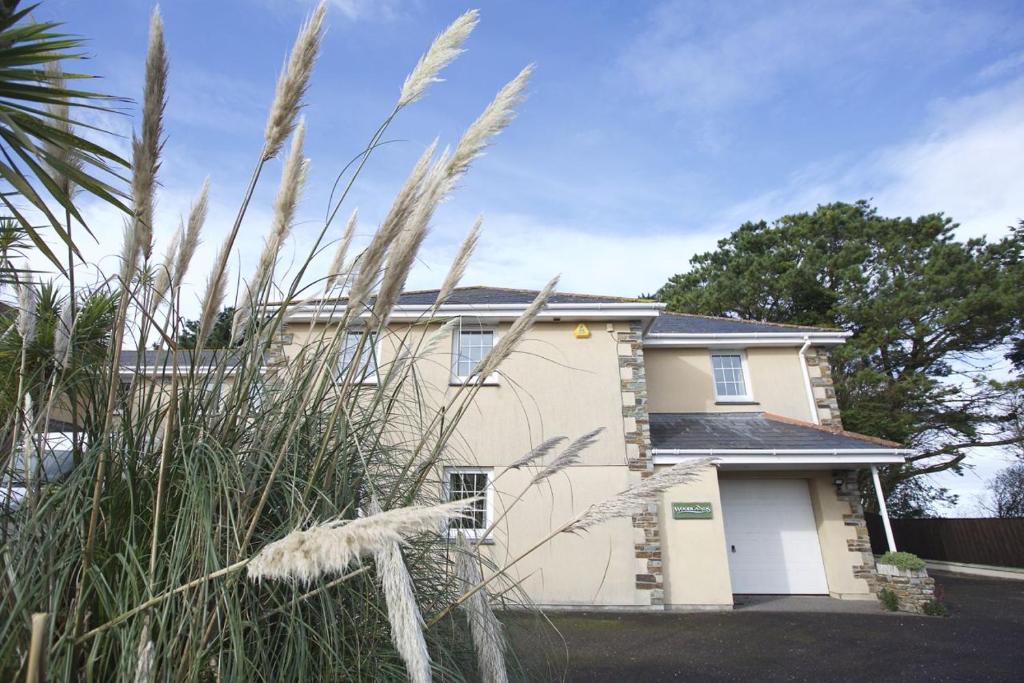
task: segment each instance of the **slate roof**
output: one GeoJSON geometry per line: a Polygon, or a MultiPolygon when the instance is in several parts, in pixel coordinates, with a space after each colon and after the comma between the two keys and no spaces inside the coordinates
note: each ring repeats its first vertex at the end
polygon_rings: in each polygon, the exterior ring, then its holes
{"type": "Polygon", "coordinates": [[[734,412],[730,413],[650,413],[650,430],[652,446],[656,449],[822,449],[862,449],[899,448],[899,444],[851,432],[837,431],[761,412],[734,412]]]}
{"type": "Polygon", "coordinates": [[[649,333],[687,334],[770,333],[829,332],[836,332],[841,330],[818,327],[793,325],[719,317],[662,312],[655,321],[649,333]]]}

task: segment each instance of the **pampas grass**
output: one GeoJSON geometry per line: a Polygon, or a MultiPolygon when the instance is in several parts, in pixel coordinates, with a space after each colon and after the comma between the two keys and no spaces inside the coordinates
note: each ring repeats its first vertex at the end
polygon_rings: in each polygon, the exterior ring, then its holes
{"type": "Polygon", "coordinates": [[[21,283],[18,288],[18,307],[17,330],[22,340],[23,346],[28,346],[35,341],[37,322],[36,312],[38,304],[38,293],[31,281],[25,283],[21,283]]]}
{"type": "MultiPolygon", "coordinates": [[[[73,170],[81,170],[83,166],[81,156],[67,145],[61,145],[47,138],[44,142],[44,149],[47,156],[58,161],[73,170]]],[[[74,130],[70,118],[70,109],[68,101],[64,100],[47,105],[47,110],[51,117],[50,124],[64,135],[74,135],[74,130]]],[[[78,188],[71,182],[67,174],[67,169],[56,167],[50,164],[50,171],[54,181],[61,190],[69,199],[73,198],[78,188]]],[[[66,82],[59,62],[50,62],[46,68],[47,77],[56,88],[66,88],[66,82]]]]}
{"type": "Polygon", "coordinates": [[[669,468],[658,471],[617,495],[599,503],[592,505],[566,525],[561,531],[565,533],[574,533],[586,531],[608,520],[629,516],[642,512],[646,505],[657,500],[659,495],[670,488],[691,482],[702,470],[710,465],[713,461],[710,457],[676,464],[669,468]]]}
{"type": "MultiPolygon", "coordinates": [[[[489,603],[485,588],[474,592],[462,605],[467,617],[476,655],[479,672],[483,683],[507,683],[508,679],[504,654],[507,647],[502,625],[495,615],[489,603]]],[[[461,533],[457,541],[455,561],[456,575],[467,589],[480,584],[483,579],[476,556],[461,533]]]]}
{"type": "Polygon", "coordinates": [[[461,245],[445,279],[439,290],[435,305],[439,306],[445,303],[457,286],[463,276],[478,242],[483,220],[481,215],[476,220],[461,245]]]}
{"type": "Polygon", "coordinates": [[[421,155],[393,201],[387,215],[366,249],[359,258],[357,275],[349,291],[346,317],[360,314],[378,280],[380,269],[388,250],[412,215],[419,197],[421,185],[430,167],[429,163],[437,144],[436,139],[421,155]]]}
{"type": "Polygon", "coordinates": [[[150,24],[149,41],[146,63],[141,135],[132,137],[132,197],[136,235],[135,240],[140,248],[143,259],[148,260],[152,253],[155,188],[163,135],[163,117],[166,101],[168,62],[163,34],[163,22],[158,8],[153,11],[150,24]]]}
{"type": "Polygon", "coordinates": [[[540,471],[531,481],[531,485],[537,484],[578,462],[583,451],[596,443],[598,436],[604,431],[603,427],[594,430],[580,437],[574,441],[557,457],[540,471]]]}
{"type": "Polygon", "coordinates": [[[428,50],[421,58],[403,84],[397,106],[401,108],[416,101],[422,97],[431,84],[442,80],[437,75],[463,51],[462,46],[478,22],[478,10],[470,10],[462,15],[437,37],[428,50]]]}
{"type": "Polygon", "coordinates": [[[306,530],[296,530],[279,540],[267,545],[254,556],[247,567],[248,576],[255,581],[268,579],[293,580],[307,583],[329,574],[341,574],[354,562],[363,557],[370,556],[392,543],[397,543],[415,534],[439,530],[441,523],[453,517],[461,516],[466,508],[478,499],[467,499],[433,506],[412,506],[393,509],[353,520],[335,520],[318,525],[306,530]]]}
{"type": "Polygon", "coordinates": [[[172,286],[177,287],[183,282],[200,241],[201,233],[207,216],[209,197],[209,179],[206,178],[196,198],[191,205],[184,233],[173,269],[172,286]]]}
{"type": "Polygon", "coordinates": [[[232,340],[236,340],[242,332],[251,314],[253,296],[259,297],[270,280],[280,252],[291,231],[295,212],[308,174],[309,160],[303,157],[303,148],[305,133],[305,123],[300,121],[295,129],[289,154],[285,162],[278,192],[274,201],[274,213],[270,231],[254,273],[247,286],[243,286],[240,291],[231,333],[232,340]]]}
{"type": "MultiPolygon", "coordinates": [[[[429,683],[431,679],[430,655],[423,633],[423,619],[417,603],[413,582],[397,542],[386,544],[374,554],[380,585],[385,597],[392,641],[405,664],[409,679],[414,683],[429,683]]],[[[380,506],[375,503],[370,508],[372,514],[379,514],[380,506]]]]}
{"type": "Polygon", "coordinates": [[[314,64],[318,55],[323,35],[327,1],[322,1],[316,8],[301,28],[294,44],[288,60],[278,79],[274,99],[270,109],[265,129],[263,159],[269,160],[278,154],[285,141],[295,128],[297,115],[303,98],[308,88],[314,64]]]}
{"type": "Polygon", "coordinates": [[[528,307],[513,323],[508,332],[501,336],[489,352],[480,362],[472,374],[481,381],[489,376],[503,363],[516,347],[534,323],[556,288],[559,278],[556,276],[542,289],[528,307]]]}
{"type": "Polygon", "coordinates": [[[342,237],[337,246],[329,268],[324,290],[325,295],[329,293],[337,283],[340,276],[343,271],[348,250],[354,237],[355,231],[358,221],[358,209],[354,209],[346,224],[342,237]]]}

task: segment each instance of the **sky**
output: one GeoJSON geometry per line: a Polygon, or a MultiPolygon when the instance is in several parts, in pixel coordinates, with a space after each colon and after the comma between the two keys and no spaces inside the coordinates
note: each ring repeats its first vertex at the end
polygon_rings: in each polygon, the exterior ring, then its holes
{"type": "MultiPolygon", "coordinates": [[[[288,266],[323,225],[330,189],[339,172],[362,149],[393,106],[404,78],[435,35],[464,10],[479,5],[482,17],[463,54],[421,101],[402,112],[356,184],[347,208],[361,211],[359,239],[365,243],[416,158],[434,138],[452,145],[500,87],[528,63],[537,67],[518,118],[473,169],[438,213],[410,287],[437,287],[459,243],[477,215],[484,216],[483,238],[463,283],[538,288],[557,273],[563,290],[632,296],[651,292],[743,222],[814,209],[818,203],[871,199],[883,215],[911,216],[942,211],[959,223],[958,235],[1000,237],[1024,213],[1024,9],[1018,2],[865,1],[861,2],[512,1],[331,0],[327,32],[305,107],[310,177],[293,236],[280,261],[288,266]]],[[[166,243],[206,176],[211,181],[211,211],[184,303],[194,307],[218,245],[232,221],[257,156],[276,78],[312,0],[168,0],[161,5],[170,57],[169,101],[156,233],[166,243]]],[[[142,0],[47,0],[35,14],[65,22],[68,31],[88,37],[86,71],[104,76],[97,89],[140,100],[150,3],[142,0]]],[[[243,225],[233,276],[250,274],[261,248],[281,167],[274,160],[265,175],[243,225]]],[[[97,240],[82,245],[87,259],[109,273],[116,269],[122,221],[112,210],[85,197],[83,208],[97,240]]],[[[990,454],[965,478],[935,478],[961,492],[966,514],[1003,458],[990,454]]],[[[128,105],[123,114],[95,116],[90,121],[118,134],[111,143],[125,155],[138,107],[128,105]]],[[[342,221],[328,235],[340,237],[342,221]]]]}

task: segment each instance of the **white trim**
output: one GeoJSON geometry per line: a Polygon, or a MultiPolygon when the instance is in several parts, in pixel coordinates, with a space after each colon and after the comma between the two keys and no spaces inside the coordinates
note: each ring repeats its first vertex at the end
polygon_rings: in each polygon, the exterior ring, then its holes
{"type": "Polygon", "coordinates": [[[484,526],[479,529],[447,528],[447,534],[449,538],[456,538],[460,532],[469,540],[476,540],[489,528],[494,519],[494,498],[493,493],[494,467],[464,466],[444,466],[443,471],[443,479],[442,483],[443,495],[446,501],[450,501],[450,474],[454,473],[477,474],[486,474],[486,486],[484,494],[485,512],[484,526]]]}
{"type": "MultiPolygon", "coordinates": [[[[666,305],[662,303],[548,303],[537,316],[541,320],[550,321],[556,318],[566,318],[574,320],[632,320],[657,318],[666,305]]],[[[483,318],[494,321],[505,321],[514,320],[528,308],[529,304],[487,304],[457,305],[447,304],[438,308],[432,317],[439,318],[459,317],[461,316],[483,318]]],[[[435,310],[433,305],[406,305],[394,306],[389,319],[400,321],[413,321],[423,319],[424,315],[435,310]]],[[[297,306],[289,317],[290,322],[309,321],[316,318],[328,323],[336,311],[325,311],[317,305],[297,306]]],[[[363,313],[360,318],[367,318],[370,313],[363,313]]],[[[339,318],[343,311],[337,311],[339,318]]]]}
{"type": "Polygon", "coordinates": [[[836,346],[844,343],[853,334],[849,332],[814,332],[810,333],[792,332],[761,332],[747,333],[650,333],[644,337],[644,347],[680,348],[685,347],[727,348],[742,348],[754,346],[801,346],[808,341],[817,346],[836,346]]]}
{"type": "Polygon", "coordinates": [[[810,337],[804,336],[805,341],[798,352],[799,361],[807,393],[808,405],[810,411],[811,419],[815,425],[820,425],[820,420],[817,409],[817,405],[813,391],[813,385],[810,377],[805,354],[811,344],[810,337]]]}
{"type": "Polygon", "coordinates": [[[714,349],[709,351],[709,360],[711,367],[711,376],[714,394],[716,403],[727,404],[731,403],[748,404],[755,401],[753,395],[747,355],[743,349],[714,349]],[[745,393],[741,395],[719,395],[717,380],[715,375],[714,356],[739,356],[744,385],[745,393]]]}
{"type": "Polygon", "coordinates": [[[906,455],[912,452],[908,449],[891,449],[887,448],[867,449],[656,449],[652,450],[653,464],[658,465],[669,465],[707,457],[715,458],[715,464],[731,466],[786,465],[804,466],[813,465],[850,465],[902,464],[906,455]]]}

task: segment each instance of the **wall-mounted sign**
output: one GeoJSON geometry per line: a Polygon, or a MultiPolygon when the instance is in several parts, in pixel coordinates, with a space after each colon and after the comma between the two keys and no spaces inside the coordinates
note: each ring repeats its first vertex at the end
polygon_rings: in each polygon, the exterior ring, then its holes
{"type": "Polygon", "coordinates": [[[712,519],[712,504],[709,502],[674,502],[672,505],[672,511],[673,519],[712,519]]]}
{"type": "Polygon", "coordinates": [[[573,333],[574,337],[578,339],[585,339],[590,337],[591,333],[587,325],[580,323],[574,328],[573,333]]]}

